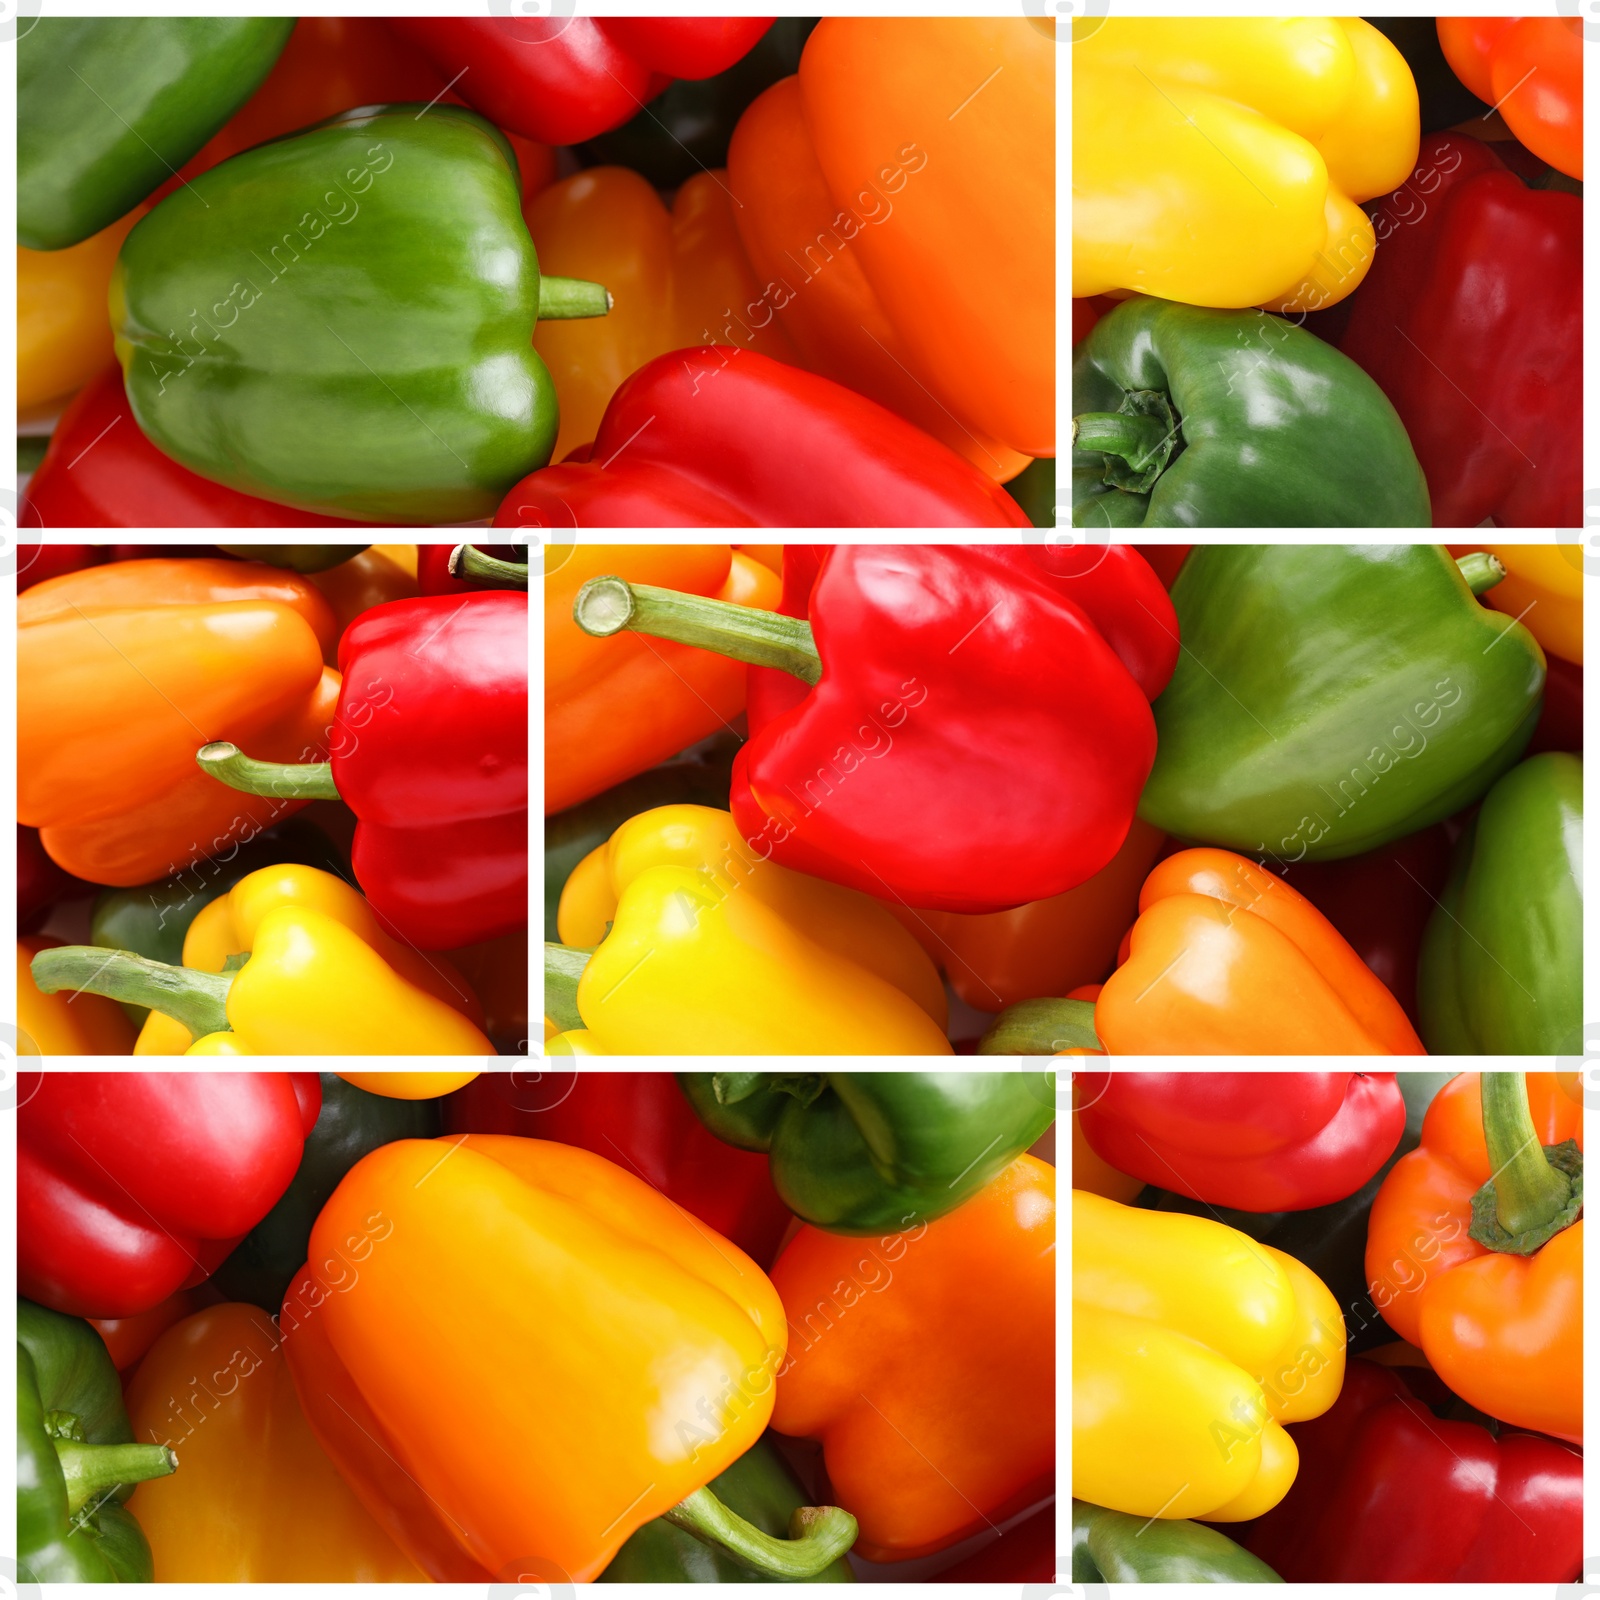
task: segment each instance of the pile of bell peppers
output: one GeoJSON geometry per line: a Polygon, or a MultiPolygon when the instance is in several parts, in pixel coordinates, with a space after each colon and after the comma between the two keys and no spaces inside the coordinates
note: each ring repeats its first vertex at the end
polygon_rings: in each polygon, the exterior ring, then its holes
{"type": "Polygon", "coordinates": [[[528,785],[526,547],[455,545],[41,546],[18,547],[18,1048],[21,1055],[490,1055],[527,1052],[528,785]]]}
{"type": "Polygon", "coordinates": [[[1092,16],[1073,20],[1073,525],[1077,527],[1568,527],[1583,525],[1583,26],[1579,18],[1163,18],[1092,16]]]}
{"type": "Polygon", "coordinates": [[[554,1055],[680,1054],[1297,1055],[1579,1053],[1582,1034],[1582,550],[1572,545],[1047,545],[551,545],[545,571],[545,1046],[554,1055]]]}
{"type": "Polygon", "coordinates": [[[19,31],[17,212],[21,525],[33,528],[390,525],[1021,528],[1054,525],[1056,24],[1036,17],[612,18],[36,18],[19,31]]]}
{"type": "Polygon", "coordinates": [[[18,1579],[188,1583],[518,1582],[1051,1581],[1055,1576],[1055,1074],[1018,1071],[911,1073],[23,1073],[18,1076],[18,1579]]]}

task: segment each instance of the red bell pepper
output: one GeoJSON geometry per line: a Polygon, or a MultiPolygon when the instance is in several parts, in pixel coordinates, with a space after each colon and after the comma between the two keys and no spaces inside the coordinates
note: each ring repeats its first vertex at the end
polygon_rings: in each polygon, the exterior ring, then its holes
{"type": "Polygon", "coordinates": [[[1538,157],[1570,177],[1583,179],[1583,20],[1575,15],[1568,17],[1440,17],[1436,23],[1440,45],[1451,68],[1472,93],[1499,112],[1515,137],[1538,157]]]}
{"type": "Polygon", "coordinates": [[[1543,1435],[1502,1428],[1497,1436],[1475,1422],[1440,1419],[1409,1391],[1398,1370],[1359,1358],[1349,1361],[1339,1399],[1323,1416],[1287,1429],[1299,1451],[1299,1470],[1288,1493],[1275,1508],[1243,1530],[1234,1524],[1225,1530],[1290,1583],[1566,1583],[1576,1579],[1582,1566],[1582,1454],[1543,1435]]]}
{"type": "Polygon", "coordinates": [[[55,902],[76,892],[86,894],[95,892],[97,886],[86,883],[65,871],[50,858],[43,848],[37,829],[17,825],[17,916],[19,934],[35,931],[42,923],[46,914],[55,902]]]}
{"type": "Polygon", "coordinates": [[[578,1146],[607,1158],[648,1183],[751,1256],[763,1269],[771,1265],[793,1217],[772,1186],[767,1155],[734,1148],[712,1135],[699,1120],[672,1074],[661,1072],[564,1074],[485,1073],[444,1100],[445,1132],[510,1134],[578,1146]]]}
{"type": "Polygon", "coordinates": [[[17,549],[18,579],[18,594],[45,580],[101,563],[107,558],[104,549],[89,545],[63,544],[18,544],[17,549]]]}
{"type": "Polygon", "coordinates": [[[874,402],[827,379],[737,347],[703,347],[668,353],[639,368],[613,394],[593,445],[530,475],[511,490],[494,521],[500,527],[1031,527],[1025,512],[1001,487],[943,444],[874,402]]]}
{"type": "Polygon", "coordinates": [[[1540,718],[1524,757],[1547,751],[1563,751],[1581,754],[1583,747],[1583,667],[1551,654],[1547,658],[1547,674],[1540,718]]]}
{"type": "Polygon", "coordinates": [[[771,25],[772,18],[567,17],[391,18],[388,25],[425,50],[464,99],[495,123],[548,145],[577,144],[624,124],[676,78],[704,79],[726,70],[750,51],[771,25]]]}
{"type": "Polygon", "coordinates": [[[1095,1153],[1117,1170],[1176,1193],[1217,1206],[1255,1212],[1306,1210],[1344,1199],[1362,1187],[1394,1152],[1405,1129],[1406,1107],[1394,1073],[1153,1073],[1087,1070],[1076,1074],[1079,1125],[1095,1153]]]}
{"type": "Polygon", "coordinates": [[[1401,416],[1429,483],[1435,527],[1475,527],[1490,517],[1501,527],[1579,527],[1583,520],[1581,425],[1583,414],[1582,200],[1572,194],[1529,190],[1484,143],[1453,132],[1426,136],[1408,183],[1371,208],[1379,249],[1352,308],[1339,348],[1374,378],[1401,416]]]}
{"type": "Polygon", "coordinates": [[[18,1074],[18,1290],[26,1298],[73,1316],[117,1319],[148,1311],[180,1289],[202,1283],[283,1194],[299,1167],[303,1145],[321,1110],[321,1088],[316,1073],[32,1073],[18,1074]]]}

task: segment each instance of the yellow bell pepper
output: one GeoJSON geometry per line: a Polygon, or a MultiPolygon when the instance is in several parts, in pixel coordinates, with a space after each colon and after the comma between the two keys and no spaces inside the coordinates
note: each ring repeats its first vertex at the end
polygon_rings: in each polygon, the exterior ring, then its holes
{"type": "Polygon", "coordinates": [[[58,993],[42,994],[33,981],[30,962],[42,950],[59,946],[61,941],[35,934],[17,940],[17,983],[18,1033],[16,1053],[20,1056],[122,1055],[132,1054],[135,1028],[125,1012],[115,1002],[96,995],[58,993]]]}
{"type": "Polygon", "coordinates": [[[336,1074],[354,1086],[381,1097],[409,1100],[434,1098],[449,1094],[475,1079],[480,1073],[473,1071],[449,1073],[344,1072],[336,1074]]]}
{"type": "Polygon", "coordinates": [[[1298,1260],[1210,1219],[1134,1209],[1094,1194],[1073,1190],[1073,1497],[1144,1518],[1244,1521],[1263,1514],[1283,1498],[1298,1472],[1298,1451],[1283,1425],[1319,1416],[1335,1402],[1344,1378],[1345,1331],[1338,1303],[1320,1279],[1298,1260]]]}
{"type": "Polygon", "coordinates": [[[784,868],[762,857],[741,838],[727,811],[675,804],[632,817],[579,864],[563,889],[557,927],[565,945],[593,951],[576,985],[575,1008],[583,1023],[549,1041],[550,1054],[709,1054],[750,1053],[947,1054],[945,993],[929,956],[883,906],[863,894],[784,868]]]}
{"type": "Polygon", "coordinates": [[[1154,18],[1113,16],[1073,21],[1073,297],[1132,291],[1201,306],[1312,311],[1338,302],[1361,284],[1375,249],[1373,228],[1357,202],[1395,190],[1414,169],[1420,138],[1418,95],[1409,68],[1397,49],[1369,23],[1355,18],[1154,18]]]}
{"type": "Polygon", "coordinates": [[[1582,546],[1574,540],[1570,545],[1450,545],[1453,556],[1481,550],[1498,557],[1508,575],[1481,598],[1485,604],[1524,623],[1547,652],[1580,666],[1583,661],[1583,595],[1582,546]]]}

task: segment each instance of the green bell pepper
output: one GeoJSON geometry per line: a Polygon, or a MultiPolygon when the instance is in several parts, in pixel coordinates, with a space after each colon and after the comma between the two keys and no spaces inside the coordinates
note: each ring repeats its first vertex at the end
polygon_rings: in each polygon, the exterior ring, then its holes
{"type": "Polygon", "coordinates": [[[120,219],[174,175],[239,109],[265,78],[288,41],[295,19],[214,17],[37,18],[19,28],[17,68],[18,104],[18,243],[38,251],[73,246],[120,219]]]}
{"type": "Polygon", "coordinates": [[[431,1139],[443,1132],[439,1100],[406,1100],[375,1095],[346,1082],[333,1072],[321,1073],[322,1104],[316,1124],[306,1140],[295,1178],[263,1219],[244,1237],[210,1280],[229,1300],[249,1302],[276,1315],[292,1278],[305,1266],[312,1227],[322,1208],[349,1170],[372,1150],[402,1139],[431,1139]]]}
{"type": "Polygon", "coordinates": [[[1448,817],[1479,797],[1522,753],[1538,721],[1545,670],[1544,654],[1526,627],[1476,603],[1474,596],[1504,576],[1498,562],[1480,553],[1455,561],[1437,545],[1196,545],[1170,591],[1184,645],[1170,684],[1154,704],[1158,753],[1138,808],[1143,818],[1177,837],[1286,861],[1330,859],[1363,853],[1448,817]]]}
{"type": "Polygon", "coordinates": [[[1103,1508],[1074,1499],[1072,1503],[1072,1583],[1282,1583],[1282,1579],[1267,1565],[1222,1534],[1199,1523],[1182,1520],[1146,1519],[1103,1508]]]}
{"type": "Polygon", "coordinates": [[[110,291],[111,318],[130,405],[141,428],[164,453],[211,480],[301,510],[385,523],[450,523],[489,518],[513,483],[548,461],[559,422],[554,384],[530,341],[537,318],[604,315],[609,297],[600,285],[542,277],[522,215],[519,172],[512,146],[498,129],[465,107],[368,106],[239,154],[175,192],[132,229],[117,260],[110,291]]]}
{"type": "Polygon", "coordinates": [[[1419,965],[1418,994],[1421,1036],[1432,1054],[1583,1054],[1582,760],[1573,754],[1545,753],[1526,760],[1498,780],[1457,845],[1450,878],[1425,930],[1419,965]]]}
{"type": "Polygon", "coordinates": [[[981,1073],[679,1073],[679,1081],[701,1121],[716,1136],[737,1147],[770,1153],[773,1182],[781,1198],[798,1217],[832,1233],[869,1235],[904,1228],[942,1216],[976,1194],[1049,1129],[1055,1117],[1055,1073],[1001,1070],[981,1073]]]}
{"type": "Polygon", "coordinates": [[[223,544],[217,548],[238,557],[301,573],[321,572],[342,564],[360,554],[370,546],[362,544],[327,545],[277,545],[223,544]]]}
{"type": "Polygon", "coordinates": [[[1304,329],[1264,312],[1214,310],[1136,296],[1103,316],[1073,353],[1073,523],[1081,527],[1432,527],[1428,487],[1400,417],[1374,381],[1339,351],[1304,329]]]}
{"type": "MultiPolygon", "coordinates": [[[[596,1581],[606,1583],[753,1583],[786,1581],[750,1568],[660,1517],[635,1530],[596,1581]]],[[[708,1487],[727,1507],[772,1537],[787,1537],[791,1513],[810,1502],[776,1448],[764,1437],[733,1465],[711,1481],[708,1487]]],[[[807,1581],[815,1583],[847,1583],[856,1581],[847,1560],[842,1556],[807,1581]]]]}
{"type": "Polygon", "coordinates": [[[139,1525],[122,1504],[139,1482],[174,1472],[177,1460],[166,1446],[134,1443],[117,1371],[100,1336],[88,1322],[63,1315],[19,1298],[17,1305],[17,1573],[23,1582],[150,1582],[154,1578],[151,1551],[139,1525]]]}

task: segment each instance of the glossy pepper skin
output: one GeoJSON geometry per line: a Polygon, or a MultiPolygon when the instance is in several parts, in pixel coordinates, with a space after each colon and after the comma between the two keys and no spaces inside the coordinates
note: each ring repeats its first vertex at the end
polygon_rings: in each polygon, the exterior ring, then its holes
{"type": "Polygon", "coordinates": [[[866,1235],[907,1228],[941,1217],[972,1198],[1044,1134],[1054,1121],[1054,1074],[993,1071],[977,1073],[682,1073],[677,1080],[702,1123],[727,1144],[770,1154],[773,1180],[787,1207],[802,1220],[831,1233],[866,1235]]]}
{"type": "Polygon", "coordinates": [[[1355,301],[1339,349],[1374,379],[1403,421],[1432,491],[1434,527],[1475,527],[1490,518],[1501,527],[1576,527],[1582,525],[1582,202],[1576,194],[1528,189],[1485,143],[1451,131],[1427,136],[1410,177],[1374,212],[1382,243],[1362,296],[1355,301]]]}
{"type": "Polygon", "coordinates": [[[1326,1412],[1338,1394],[1344,1367],[1344,1331],[1337,1304],[1325,1286],[1301,1262],[1209,1219],[1147,1212],[1073,1190],[1073,1491],[1076,1498],[1142,1518],[1244,1522],[1277,1504],[1294,1480],[1297,1457],[1282,1425],[1326,1412]]]}
{"type": "Polygon", "coordinates": [[[1374,256],[1373,230],[1357,203],[1392,190],[1415,160],[1419,131],[1417,91],[1403,57],[1373,26],[1357,18],[1099,18],[1074,21],[1074,131],[1073,296],[1124,288],[1195,306],[1314,311],[1342,299],[1359,285],[1374,256]]]}
{"type": "Polygon", "coordinates": [[[1583,179],[1583,101],[1582,30],[1577,17],[1440,18],[1437,25],[1439,42],[1453,70],[1474,96],[1495,106],[1516,138],[1539,158],[1572,178],[1583,179]]]}
{"type": "Polygon", "coordinates": [[[832,1492],[861,1522],[856,1553],[871,1561],[894,1561],[936,1552],[1025,1508],[1050,1491],[1054,1482],[1055,1171],[1023,1155],[963,1205],[911,1233],[882,1236],[870,1246],[807,1226],[795,1236],[772,1271],[795,1342],[778,1377],[773,1426],[778,1432],[820,1440],[832,1492]]]}
{"type": "Polygon", "coordinates": [[[16,969],[18,1015],[18,1054],[24,1056],[124,1055],[133,1053],[135,1029],[123,1009],[103,997],[42,993],[33,982],[31,963],[41,951],[60,947],[63,941],[34,933],[17,940],[16,969]]]}
{"type": "Polygon", "coordinates": [[[1431,17],[1389,17],[1368,19],[1398,49],[1410,69],[1418,92],[1421,130],[1425,134],[1448,128],[1488,114],[1491,108],[1470,91],[1452,71],[1441,49],[1436,19],[1431,17]]]}
{"type": "Polygon", "coordinates": [[[1027,518],[1001,487],[939,442],[874,402],[822,377],[781,364],[754,351],[706,345],[661,356],[641,367],[618,388],[606,409],[591,452],[530,474],[506,495],[493,524],[502,527],[862,527],[1027,527],[1027,518]]]}
{"type": "Polygon", "coordinates": [[[1549,657],[1582,666],[1583,658],[1583,571],[1578,546],[1563,545],[1498,544],[1447,546],[1453,556],[1459,558],[1477,549],[1493,555],[1505,569],[1506,576],[1480,599],[1492,609],[1524,622],[1549,657]]]}
{"type": "Polygon", "coordinates": [[[288,1187],[321,1099],[314,1074],[120,1073],[28,1074],[19,1080],[18,1146],[19,1288],[28,1298],[70,1315],[125,1316],[156,1306],[177,1289],[203,1281],[288,1187]]]}
{"type": "Polygon", "coordinates": [[[1343,1200],[1363,1186],[1393,1152],[1405,1127],[1405,1107],[1394,1073],[1161,1073],[1084,1071],[1076,1076],[1082,1094],[1078,1118],[1095,1152],[1117,1169],[1195,1199],[1251,1211],[1299,1211],[1343,1200]]]}
{"type": "Polygon", "coordinates": [[[18,39],[18,239],[31,249],[58,249],[79,243],[123,217],[195,153],[249,97],[265,77],[289,38],[293,19],[168,17],[75,19],[36,17],[18,39]]]}
{"type": "Polygon", "coordinates": [[[1583,772],[1579,756],[1546,752],[1521,763],[1496,782],[1458,844],[1452,872],[1429,921],[1422,947],[1418,983],[1423,1035],[1434,1054],[1567,1054],[1579,1048],[1582,1036],[1583,885],[1582,880],[1583,772]]]}
{"type": "Polygon", "coordinates": [[[1073,355],[1073,523],[1079,527],[1430,527],[1429,487],[1396,409],[1361,367],[1303,328],[1257,311],[1223,311],[1137,296],[1102,317],[1073,355]]]}
{"type": "Polygon", "coordinates": [[[1217,1531],[1192,1521],[1150,1521],[1074,1499],[1072,1505],[1072,1579],[1074,1583],[1138,1583],[1143,1582],[1270,1583],[1283,1581],[1266,1563],[1217,1531]]]}
{"type": "Polygon", "coordinates": [[[87,1323],[17,1299],[17,1563],[20,1580],[30,1583],[150,1582],[152,1577],[151,1551],[138,1522],[123,1504],[139,1480],[175,1470],[171,1453],[154,1446],[135,1446],[115,1367],[98,1335],[87,1323]]]}
{"type": "Polygon", "coordinates": [[[1172,834],[1287,861],[1333,859],[1361,853],[1450,816],[1481,795],[1519,756],[1535,726],[1546,669],[1542,650],[1522,625],[1490,614],[1475,603],[1467,580],[1442,547],[1423,545],[1325,546],[1197,546],[1171,591],[1186,651],[1155,711],[1159,747],[1139,814],[1172,834]]]}
{"type": "Polygon", "coordinates": [[[320,1448],[305,1419],[285,1361],[282,1339],[268,1313],[252,1305],[229,1303],[203,1309],[166,1331],[147,1354],[128,1387],[128,1413],[137,1437],[170,1445],[183,1466],[170,1480],[143,1484],[131,1507],[149,1538],[157,1583],[422,1582],[423,1576],[371,1517],[320,1448]]]}

